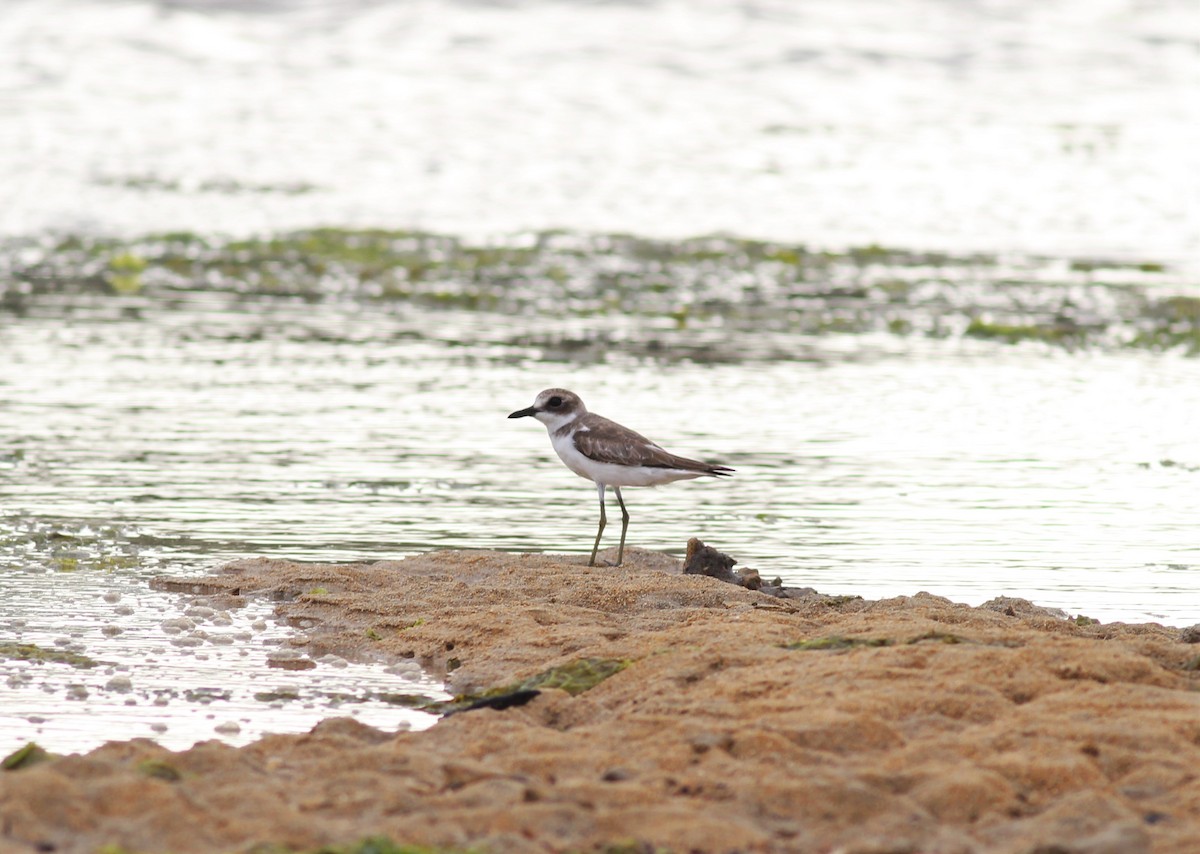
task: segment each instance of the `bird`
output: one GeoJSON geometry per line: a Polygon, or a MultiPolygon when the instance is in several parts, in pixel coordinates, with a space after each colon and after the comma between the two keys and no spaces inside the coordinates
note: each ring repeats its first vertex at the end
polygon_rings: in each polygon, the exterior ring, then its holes
{"type": "Polygon", "coordinates": [[[653,486],[679,480],[705,476],[724,477],[732,475],[734,469],[687,458],[670,453],[654,442],[629,428],[588,410],[578,395],[563,388],[551,388],[539,392],[532,406],[510,413],[507,418],[534,417],[546,426],[553,448],[566,466],[576,474],[596,484],[600,503],[599,525],[588,566],[595,566],[597,553],[606,522],[605,491],[611,485],[622,511],[622,527],[616,565],[621,566],[630,516],[623,502],[621,486],[653,486]]]}

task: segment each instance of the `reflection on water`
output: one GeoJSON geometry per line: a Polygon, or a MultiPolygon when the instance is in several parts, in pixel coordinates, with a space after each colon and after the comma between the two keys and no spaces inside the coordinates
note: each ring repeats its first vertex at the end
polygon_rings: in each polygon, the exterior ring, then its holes
{"type": "Polygon", "coordinates": [[[568,0],[348,2],[344,0],[141,2],[98,0],[10,0],[0,5],[0,186],[5,187],[0,233],[36,234],[46,229],[132,234],[163,230],[270,232],[317,224],[414,227],[463,235],[558,227],[681,237],[718,231],[839,246],[861,244],[1193,259],[1200,249],[1193,179],[1200,171],[1195,3],[1184,0],[1071,0],[974,3],[937,0],[710,0],[586,3],[568,0]]]}

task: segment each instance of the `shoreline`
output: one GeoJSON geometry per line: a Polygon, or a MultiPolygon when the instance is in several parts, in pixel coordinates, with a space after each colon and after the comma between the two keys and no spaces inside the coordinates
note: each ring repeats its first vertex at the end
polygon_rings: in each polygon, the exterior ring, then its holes
{"type": "Polygon", "coordinates": [[[54,758],[0,774],[0,850],[225,852],[257,849],[308,851],[384,835],[398,844],[481,851],[845,851],[874,852],[1185,851],[1200,837],[1200,632],[1148,624],[1102,624],[1062,619],[1021,599],[997,599],[974,608],[924,593],[876,601],[807,593],[785,598],[681,571],[680,560],[632,548],[623,567],[585,567],[583,557],[480,552],[436,552],[393,562],[335,565],[257,559],[233,562],[206,579],[159,579],[155,587],[220,600],[229,608],[251,595],[268,595],[305,637],[304,655],[416,661],[461,698],[457,710],[423,732],[386,733],[344,718],[327,719],[305,735],[272,735],[238,749],[211,740],[174,754],[144,739],[109,743],[87,754],[54,758]]]}

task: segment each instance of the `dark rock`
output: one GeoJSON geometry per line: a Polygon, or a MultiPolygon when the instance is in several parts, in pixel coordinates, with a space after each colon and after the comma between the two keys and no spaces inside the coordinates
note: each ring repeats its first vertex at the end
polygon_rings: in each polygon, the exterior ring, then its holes
{"type": "Polygon", "coordinates": [[[694,537],[688,540],[683,573],[709,576],[726,582],[738,584],[740,580],[731,569],[738,561],[705,544],[697,538],[694,537]]]}
{"type": "Polygon", "coordinates": [[[784,598],[795,599],[814,597],[821,595],[814,588],[808,587],[784,587],[779,589],[778,595],[784,598]]]}
{"type": "Polygon", "coordinates": [[[705,544],[699,539],[693,537],[688,541],[683,573],[703,575],[780,598],[803,598],[819,595],[813,588],[790,588],[782,585],[782,579],[776,578],[769,583],[764,581],[759,571],[751,568],[738,571],[733,569],[737,561],[733,558],[705,544]]]}

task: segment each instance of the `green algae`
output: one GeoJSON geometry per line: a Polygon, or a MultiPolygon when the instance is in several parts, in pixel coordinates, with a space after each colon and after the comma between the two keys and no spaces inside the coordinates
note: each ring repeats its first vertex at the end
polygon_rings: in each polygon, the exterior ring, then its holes
{"type": "Polygon", "coordinates": [[[142,286],[141,274],[146,270],[148,263],[145,259],[134,253],[126,251],[118,253],[111,257],[108,262],[107,281],[114,291],[124,294],[138,293],[142,286]]]}
{"type": "Polygon", "coordinates": [[[1069,325],[1052,324],[1012,324],[989,322],[977,318],[971,320],[964,334],[968,337],[997,340],[1012,344],[1029,341],[1056,344],[1067,344],[1080,342],[1083,337],[1082,330],[1069,325]]]}
{"type": "Polygon", "coordinates": [[[1185,323],[1193,325],[1200,325],[1200,297],[1181,295],[1176,295],[1153,302],[1149,309],[1151,313],[1172,323],[1185,323]]]}
{"type": "Polygon", "coordinates": [[[1154,329],[1141,332],[1132,338],[1128,346],[1132,349],[1141,349],[1159,352],[1178,351],[1189,357],[1200,356],[1200,327],[1193,329],[1174,330],[1166,329],[1154,329]]]}
{"type": "Polygon", "coordinates": [[[0,768],[4,771],[14,771],[29,767],[53,759],[54,756],[32,741],[0,760],[0,768]]]}
{"type": "Polygon", "coordinates": [[[26,644],[10,642],[0,642],[0,659],[29,661],[40,663],[66,664],[76,668],[94,668],[101,663],[83,654],[60,649],[49,649],[33,644],[26,644]]]}
{"type": "Polygon", "coordinates": [[[1098,271],[1134,271],[1153,274],[1167,272],[1168,266],[1159,262],[1141,261],[1122,261],[1084,258],[1070,260],[1069,269],[1075,272],[1092,273],[1098,271]]]}
{"type": "Polygon", "coordinates": [[[839,636],[823,637],[803,640],[783,645],[783,649],[809,651],[842,650],[862,647],[873,648],[890,646],[894,643],[891,639],[883,638],[855,638],[839,636]]]}
{"type": "MultiPolygon", "coordinates": [[[[9,240],[0,247],[0,307],[55,292],[104,292],[123,299],[201,290],[260,297],[295,296],[316,302],[332,298],[420,305],[431,309],[597,320],[612,316],[645,320],[648,333],[623,343],[638,356],[706,361],[794,357],[794,344],[771,344],[771,336],[883,334],[937,338],[954,335],[1012,344],[1035,342],[1063,348],[1126,347],[1200,354],[1200,298],[1188,295],[1157,297],[1162,285],[1192,290],[1195,283],[1151,260],[1127,263],[1035,257],[1015,258],[909,250],[872,244],[834,252],[792,244],[715,235],[679,240],[658,240],[628,235],[543,231],[483,243],[411,230],[321,228],[234,240],[175,231],[131,240],[70,236],[45,244],[9,240]]],[[[605,352],[611,343],[597,327],[574,342],[550,327],[508,342],[513,347],[548,349],[559,357],[578,359],[605,352]]]]}
{"type": "Polygon", "coordinates": [[[327,845],[313,850],[308,854],[477,854],[477,849],[449,848],[433,846],[400,844],[392,841],[389,837],[380,835],[368,837],[360,841],[342,845],[327,845]]]}
{"type": "Polygon", "coordinates": [[[948,632],[936,630],[929,630],[906,641],[906,643],[911,645],[927,641],[932,641],[944,644],[952,645],[969,642],[969,641],[961,636],[948,632]]]}
{"type": "MultiPolygon", "coordinates": [[[[835,636],[829,636],[802,640],[782,645],[783,649],[807,651],[824,651],[828,650],[841,651],[857,648],[876,648],[893,646],[898,642],[889,638],[870,638],[835,636]]],[[[904,641],[907,646],[928,641],[932,641],[950,645],[971,642],[961,636],[937,630],[930,630],[904,641]]]]}
{"type": "Polygon", "coordinates": [[[671,849],[635,840],[626,840],[606,844],[598,850],[603,854],[673,854],[671,849]]]}
{"type": "Polygon", "coordinates": [[[80,563],[79,559],[72,557],[64,557],[60,556],[52,559],[52,564],[54,569],[59,572],[70,573],[78,571],[80,567],[80,563]]]}
{"type": "Polygon", "coordinates": [[[56,555],[50,558],[50,565],[56,572],[69,573],[88,571],[111,572],[135,567],[139,564],[135,557],[126,555],[102,555],[79,557],[71,555],[56,555]]]}
{"type": "Polygon", "coordinates": [[[612,659],[584,658],[550,669],[499,691],[503,693],[550,688],[562,690],[573,696],[577,695],[589,690],[605,680],[629,667],[632,662],[627,659],[612,659]]]}
{"type": "Polygon", "coordinates": [[[450,714],[467,709],[487,706],[506,707],[505,698],[514,698],[514,706],[526,702],[542,689],[555,689],[562,690],[573,696],[586,692],[607,679],[629,667],[633,662],[627,659],[582,658],[541,672],[521,681],[496,687],[477,693],[460,695],[447,702],[424,703],[423,710],[438,714],[450,714]],[[488,701],[502,701],[496,704],[488,701]]]}
{"type": "Polygon", "coordinates": [[[174,766],[162,759],[153,758],[142,761],[137,767],[138,774],[168,782],[177,782],[183,778],[183,774],[174,766]]]}

